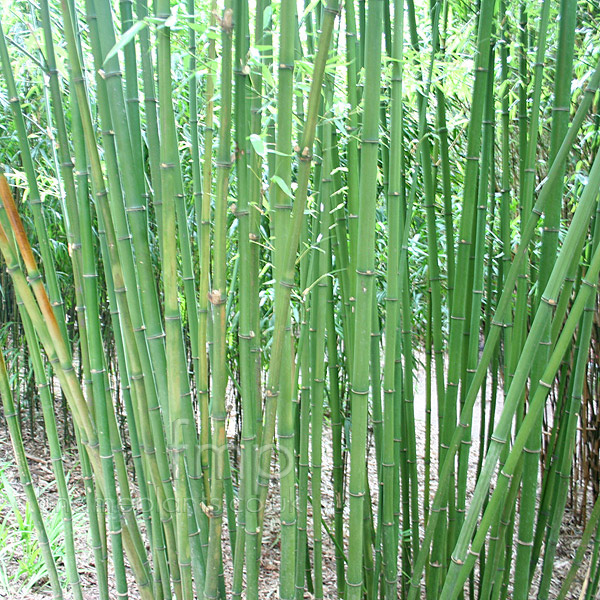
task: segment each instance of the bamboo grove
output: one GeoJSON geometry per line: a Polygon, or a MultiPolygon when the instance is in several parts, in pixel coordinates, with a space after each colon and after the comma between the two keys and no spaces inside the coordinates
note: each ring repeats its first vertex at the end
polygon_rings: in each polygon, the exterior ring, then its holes
{"type": "Polygon", "coordinates": [[[21,479],[34,520],[53,598],[84,599],[70,485],[83,489],[98,598],[189,599],[264,598],[264,554],[276,551],[279,598],[477,599],[596,597],[600,581],[598,434],[597,287],[600,269],[598,89],[600,73],[599,7],[594,2],[486,0],[473,4],[444,0],[199,1],[20,0],[3,8],[0,54],[4,177],[0,176],[0,241],[4,322],[12,322],[0,355],[0,393],[21,479]],[[64,565],[52,553],[26,456],[14,351],[23,335],[23,358],[32,370],[63,517],[64,565]],[[580,545],[560,581],[554,573],[563,518],[575,505],[584,512],[580,545]],[[79,481],[67,480],[62,457],[70,425],[75,435],[79,481]],[[264,537],[274,528],[278,536],[268,549],[264,537]]]}

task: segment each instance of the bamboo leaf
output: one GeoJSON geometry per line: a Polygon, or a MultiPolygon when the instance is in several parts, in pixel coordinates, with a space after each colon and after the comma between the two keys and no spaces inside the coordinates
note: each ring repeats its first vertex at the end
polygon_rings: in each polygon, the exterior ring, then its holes
{"type": "Polygon", "coordinates": [[[263,29],[269,28],[268,27],[271,21],[272,15],[272,8],[270,4],[265,7],[265,8],[263,12],[263,29]]]}
{"type": "Polygon", "coordinates": [[[176,24],[177,20],[177,7],[173,7],[171,10],[171,14],[165,21],[163,25],[166,28],[171,28],[176,24]]]}
{"type": "Polygon", "coordinates": [[[272,181],[278,185],[281,189],[288,197],[293,198],[293,195],[289,187],[285,181],[280,177],[276,175],[272,176],[272,181]]]}
{"type": "Polygon", "coordinates": [[[314,10],[321,0],[312,0],[308,6],[305,9],[301,18],[301,22],[303,22],[307,15],[314,10]]]}
{"type": "Polygon", "coordinates": [[[263,78],[265,81],[265,83],[271,87],[275,87],[275,81],[270,70],[267,66],[263,66],[262,73],[263,78]]]}
{"type": "Polygon", "coordinates": [[[139,32],[149,25],[144,19],[133,24],[121,37],[106,55],[104,62],[104,66],[121,50],[131,42],[139,32]]]}
{"type": "Polygon", "coordinates": [[[253,147],[255,152],[260,156],[264,158],[266,155],[266,147],[264,142],[260,136],[256,134],[252,134],[248,137],[253,147]]]}

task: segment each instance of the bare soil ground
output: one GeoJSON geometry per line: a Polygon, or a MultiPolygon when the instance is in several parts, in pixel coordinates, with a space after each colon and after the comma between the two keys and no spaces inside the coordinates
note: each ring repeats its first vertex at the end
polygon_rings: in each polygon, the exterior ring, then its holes
{"type": "MultiPolygon", "coordinates": [[[[279,516],[277,468],[274,462],[272,483],[266,510],[260,577],[261,599],[268,600],[278,598],[278,575],[281,568],[291,568],[291,565],[280,565],[279,538],[279,516]]],[[[69,454],[65,460],[66,469],[70,476],[76,527],[77,558],[85,600],[94,600],[98,597],[93,555],[89,545],[85,503],[78,464],[74,454],[69,454]]],[[[38,489],[44,489],[39,499],[43,512],[50,516],[58,498],[50,467],[51,461],[39,428],[37,437],[24,439],[34,482],[38,489]]],[[[561,583],[569,568],[581,535],[582,527],[568,508],[562,526],[555,565],[555,579],[552,584],[551,597],[556,597],[561,583]]],[[[330,423],[324,422],[323,449],[323,487],[322,494],[323,518],[328,523],[333,523],[334,511],[332,479],[331,435],[330,423]]],[[[425,432],[424,387],[422,379],[417,385],[415,403],[418,475],[422,485],[425,477],[425,432]]],[[[12,456],[12,449],[6,428],[0,427],[0,465],[7,465],[4,474],[17,492],[19,504],[24,512],[25,502],[12,456]]],[[[336,598],[335,552],[333,543],[324,530],[323,535],[323,559],[324,597],[330,599],[336,598]]],[[[26,589],[26,580],[13,581],[10,589],[0,589],[0,598],[30,600],[39,600],[52,597],[43,577],[33,589],[26,589]]],[[[371,443],[368,463],[369,479],[374,508],[376,514],[378,486],[373,444],[371,443]]],[[[467,506],[475,484],[475,472],[478,453],[478,440],[475,434],[471,453],[467,497],[467,506]]],[[[434,427],[431,442],[431,498],[437,487],[437,455],[435,451],[437,440],[434,427]]],[[[10,576],[19,571],[24,555],[17,546],[11,553],[10,563],[4,566],[10,576]]],[[[570,598],[578,598],[589,560],[586,556],[570,598]]],[[[7,506],[0,505],[0,521],[9,524],[15,520],[14,512],[7,506]]],[[[232,573],[231,552],[225,551],[225,579],[230,582],[232,573]]],[[[309,541],[312,533],[312,512],[309,504],[309,541]]],[[[421,532],[423,524],[423,493],[421,485],[421,532]]],[[[133,584],[130,597],[138,598],[133,584]]],[[[229,543],[227,530],[225,526],[225,548],[229,543]]],[[[435,405],[432,418],[435,424],[435,405]]],[[[348,509],[346,505],[345,514],[346,524],[348,509]]],[[[60,570],[64,572],[64,565],[59,564],[60,570]]],[[[304,598],[312,598],[308,591],[304,598]]],[[[73,597],[67,591],[66,598],[73,597]]]]}

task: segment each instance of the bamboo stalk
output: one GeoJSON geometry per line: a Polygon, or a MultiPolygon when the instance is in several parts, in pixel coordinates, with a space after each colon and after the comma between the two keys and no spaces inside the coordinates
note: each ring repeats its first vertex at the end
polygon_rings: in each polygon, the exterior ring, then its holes
{"type": "Polygon", "coordinates": [[[17,414],[10,387],[9,378],[3,354],[0,352],[0,389],[5,415],[9,428],[10,435],[21,482],[24,488],[28,504],[31,511],[42,556],[50,581],[52,592],[52,597],[57,600],[62,599],[63,595],[54,558],[51,549],[43,518],[33,486],[21,435],[20,427],[17,418],[17,414]]]}
{"type": "Polygon", "coordinates": [[[366,474],[366,443],[369,388],[369,360],[364,359],[368,352],[368,344],[373,307],[374,265],[374,224],[375,216],[377,159],[378,155],[379,85],[381,62],[382,5],[381,1],[373,0],[369,2],[367,39],[364,47],[369,49],[365,57],[365,112],[363,121],[360,184],[361,201],[358,213],[358,238],[361,242],[356,259],[356,302],[354,336],[354,351],[351,375],[351,408],[353,417],[352,440],[350,459],[349,503],[350,509],[349,529],[350,533],[348,557],[349,562],[346,580],[348,599],[362,598],[363,576],[363,526],[366,474]]]}

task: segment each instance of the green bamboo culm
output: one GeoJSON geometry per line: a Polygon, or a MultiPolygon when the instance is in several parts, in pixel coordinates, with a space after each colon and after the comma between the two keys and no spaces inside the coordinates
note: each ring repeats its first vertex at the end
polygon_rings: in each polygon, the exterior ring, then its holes
{"type": "Polygon", "coordinates": [[[394,426],[395,403],[398,397],[396,388],[400,386],[400,381],[396,381],[396,363],[397,339],[399,320],[399,300],[400,243],[403,237],[401,170],[403,145],[402,134],[403,117],[402,110],[402,64],[404,7],[402,1],[395,3],[394,36],[392,56],[396,61],[393,66],[392,93],[391,99],[392,103],[390,137],[393,142],[390,153],[390,177],[388,189],[388,218],[390,225],[389,258],[387,270],[387,306],[385,358],[383,381],[384,398],[383,421],[382,479],[383,483],[382,496],[383,507],[381,513],[382,525],[385,598],[397,598],[397,544],[394,538],[398,536],[394,524],[394,473],[398,466],[395,459],[394,440],[396,433],[394,426]]]}
{"type": "Polygon", "coordinates": [[[229,461],[225,435],[225,391],[227,383],[227,377],[225,353],[226,251],[225,245],[227,200],[228,194],[228,177],[230,166],[231,115],[232,89],[232,58],[233,10],[231,4],[226,4],[221,21],[222,49],[221,94],[222,98],[220,114],[219,146],[218,150],[214,226],[214,256],[212,288],[209,295],[214,337],[211,403],[212,438],[214,446],[211,459],[210,511],[209,516],[210,529],[207,552],[206,577],[203,596],[206,600],[218,597],[219,573],[222,559],[221,548],[221,540],[223,505],[223,480],[225,473],[225,461],[229,461]]]}
{"type": "Polygon", "coordinates": [[[484,1],[468,9],[448,2],[269,0],[156,1],[44,0],[19,14],[5,10],[0,29],[1,86],[9,111],[1,119],[6,179],[0,178],[0,232],[3,357],[0,368],[4,413],[28,502],[36,501],[23,454],[31,442],[22,432],[44,428],[63,514],[64,559],[54,561],[43,532],[44,506],[32,510],[49,576],[35,583],[40,594],[153,599],[338,598],[361,600],[550,597],[564,517],[580,520],[582,540],[559,592],[565,598],[579,569],[586,569],[583,598],[593,599],[600,582],[594,421],[597,414],[594,316],[600,263],[598,118],[594,111],[600,78],[594,10],[570,0],[537,4],[484,1]],[[81,576],[80,537],[72,526],[80,509],[89,532],[96,580],[81,576]],[[81,481],[65,475],[65,456],[81,465],[81,481]],[[69,501],[80,483],[86,506],[69,501]]]}
{"type": "Polygon", "coordinates": [[[0,394],[2,398],[3,407],[19,472],[19,477],[24,489],[29,507],[31,511],[43,561],[49,577],[53,598],[58,600],[64,598],[55,561],[52,552],[43,517],[33,485],[28,465],[18,420],[18,416],[13,397],[3,353],[0,353],[0,394]]]}
{"type": "Polygon", "coordinates": [[[381,67],[382,0],[371,0],[368,4],[368,25],[365,61],[365,111],[362,136],[360,205],[358,216],[358,237],[361,241],[356,260],[356,302],[355,321],[354,358],[352,370],[351,397],[353,421],[349,489],[350,514],[349,527],[350,531],[347,578],[347,596],[349,600],[361,598],[364,583],[362,566],[363,560],[363,529],[362,525],[365,503],[367,421],[368,417],[369,379],[370,326],[373,307],[373,291],[375,270],[374,259],[374,223],[375,219],[377,163],[379,140],[379,98],[381,67]]]}

